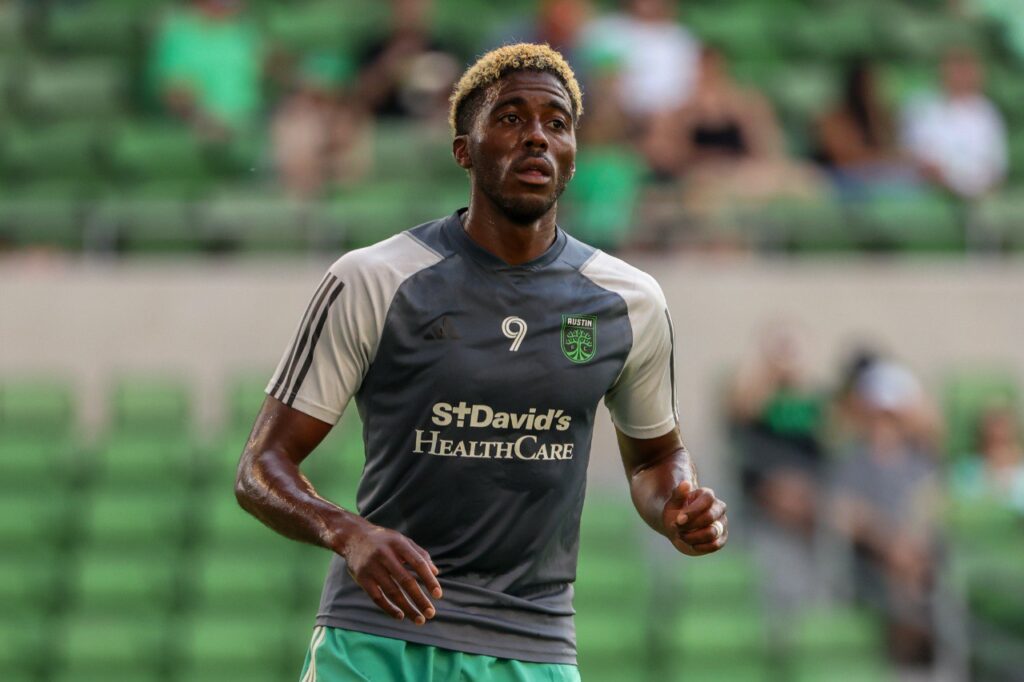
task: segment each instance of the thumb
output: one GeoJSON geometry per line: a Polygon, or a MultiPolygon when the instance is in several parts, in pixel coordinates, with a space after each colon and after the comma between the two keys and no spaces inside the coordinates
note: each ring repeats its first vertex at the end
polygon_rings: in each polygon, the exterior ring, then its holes
{"type": "Polygon", "coordinates": [[[671,506],[676,507],[680,507],[686,504],[688,494],[692,491],[693,485],[690,481],[684,480],[677,485],[673,490],[671,495],[667,503],[671,506]]]}

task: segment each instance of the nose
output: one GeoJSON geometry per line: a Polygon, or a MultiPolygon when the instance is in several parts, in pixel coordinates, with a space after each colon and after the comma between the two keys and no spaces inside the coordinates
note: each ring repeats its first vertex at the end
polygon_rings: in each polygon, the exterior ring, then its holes
{"type": "Polygon", "coordinates": [[[527,149],[534,150],[546,151],[548,147],[548,141],[542,124],[540,120],[535,120],[525,129],[524,145],[527,149]]]}

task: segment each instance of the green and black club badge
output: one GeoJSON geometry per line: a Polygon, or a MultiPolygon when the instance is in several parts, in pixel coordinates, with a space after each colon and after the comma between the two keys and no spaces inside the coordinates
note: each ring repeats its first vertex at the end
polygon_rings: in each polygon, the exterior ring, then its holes
{"type": "Polygon", "coordinates": [[[573,363],[582,364],[588,362],[594,358],[596,351],[597,315],[588,315],[570,314],[562,316],[562,322],[560,339],[562,353],[573,363]]]}

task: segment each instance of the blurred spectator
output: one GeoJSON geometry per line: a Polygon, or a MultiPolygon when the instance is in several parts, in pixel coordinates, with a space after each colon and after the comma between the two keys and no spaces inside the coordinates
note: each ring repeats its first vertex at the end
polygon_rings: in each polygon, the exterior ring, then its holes
{"type": "Polygon", "coordinates": [[[208,138],[220,139],[237,130],[251,125],[262,110],[261,74],[263,65],[264,47],[261,36],[247,17],[243,0],[193,0],[187,8],[169,12],[158,29],[152,57],[151,71],[155,87],[165,107],[173,114],[187,121],[208,138]]]}
{"type": "Polygon", "coordinates": [[[699,49],[697,40],[675,20],[676,3],[672,0],[623,0],[624,12],[598,18],[585,27],[581,40],[581,49],[588,53],[615,54],[622,65],[622,76],[618,93],[622,107],[638,130],[643,130],[652,115],[679,108],[689,99],[695,83],[699,49]]]}
{"type": "Polygon", "coordinates": [[[862,434],[836,468],[834,519],[839,531],[853,547],[857,597],[871,605],[881,608],[887,619],[890,651],[895,661],[906,666],[930,663],[934,654],[931,601],[938,558],[937,527],[940,501],[935,452],[925,452],[916,438],[913,422],[925,399],[919,382],[906,368],[889,361],[876,361],[860,375],[855,388],[863,408],[862,434]]]}
{"type": "Polygon", "coordinates": [[[892,115],[879,93],[877,72],[871,62],[859,58],[847,67],[843,80],[842,97],[835,107],[823,114],[815,124],[819,159],[829,169],[841,195],[851,199],[864,199],[882,193],[913,191],[918,184],[917,174],[909,160],[903,158],[896,142],[895,128],[892,115]]]}
{"type": "MultiPolygon", "coordinates": [[[[498,36],[490,41],[493,45],[521,42],[527,42],[547,44],[564,55],[570,64],[578,68],[580,60],[577,50],[581,32],[590,19],[593,9],[589,0],[541,0],[536,12],[536,16],[522,22],[516,22],[512,27],[503,27],[498,36]]],[[[591,109],[588,103],[588,118],[591,109]]]]}
{"type": "Polygon", "coordinates": [[[985,498],[995,500],[1019,512],[1024,514],[1024,451],[1019,434],[1016,416],[1011,408],[999,405],[991,407],[983,411],[978,420],[976,431],[976,443],[974,452],[956,464],[952,473],[953,489],[958,498],[966,500],[985,498]]]}
{"type": "Polygon", "coordinates": [[[738,204],[763,202],[777,197],[812,198],[823,192],[822,179],[814,167],[786,157],[783,135],[771,105],[760,92],[741,86],[730,75],[724,55],[715,48],[705,47],[701,52],[697,83],[691,98],[680,108],[656,115],[644,143],[644,151],[653,170],[665,179],[680,176],[684,179],[684,204],[701,221],[721,224],[725,213],[732,211],[738,204]]]}
{"type": "Polygon", "coordinates": [[[274,115],[271,126],[274,157],[283,184],[290,195],[303,199],[316,197],[332,186],[351,184],[365,176],[372,156],[369,149],[371,120],[347,90],[354,76],[352,66],[339,57],[327,54],[311,54],[302,62],[295,91],[287,96],[274,115]]]}
{"type": "Polygon", "coordinates": [[[809,384],[806,374],[804,340],[793,326],[783,322],[774,323],[761,337],[757,354],[745,361],[735,377],[729,396],[730,419],[734,432],[739,434],[742,478],[745,489],[774,516],[785,523],[807,527],[813,521],[815,480],[822,457],[819,435],[822,419],[822,406],[820,397],[809,384]],[[773,489],[778,479],[782,479],[791,494],[778,496],[773,489]]]}
{"type": "Polygon", "coordinates": [[[983,80],[982,66],[976,56],[968,50],[958,48],[947,51],[942,64],[942,78],[943,92],[937,96],[911,103],[904,117],[903,143],[918,165],[924,177],[960,198],[978,198],[995,189],[1003,180],[1007,171],[1007,138],[1003,118],[995,106],[982,92],[983,80]]]}
{"type": "Polygon", "coordinates": [[[391,25],[388,34],[371,43],[360,59],[359,98],[377,116],[446,120],[449,94],[460,72],[459,61],[454,55],[457,51],[432,34],[430,25],[433,6],[432,0],[391,0],[391,25]]]}

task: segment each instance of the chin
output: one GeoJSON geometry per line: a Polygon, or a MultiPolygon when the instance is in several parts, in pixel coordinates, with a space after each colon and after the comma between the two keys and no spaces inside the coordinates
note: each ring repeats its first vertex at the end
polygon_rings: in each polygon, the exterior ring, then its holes
{"type": "Polygon", "coordinates": [[[507,198],[500,204],[503,211],[512,221],[524,224],[531,223],[541,218],[555,206],[556,198],[552,197],[523,196],[507,198]]]}

